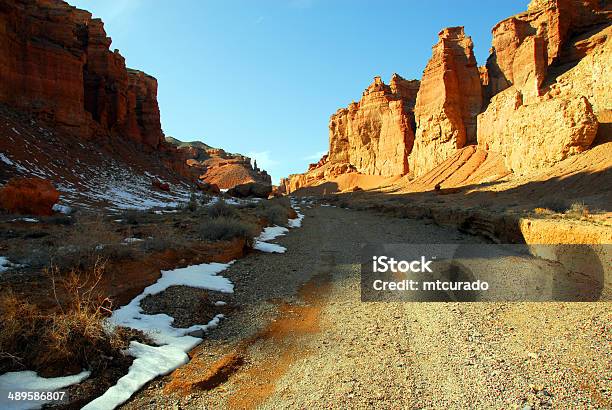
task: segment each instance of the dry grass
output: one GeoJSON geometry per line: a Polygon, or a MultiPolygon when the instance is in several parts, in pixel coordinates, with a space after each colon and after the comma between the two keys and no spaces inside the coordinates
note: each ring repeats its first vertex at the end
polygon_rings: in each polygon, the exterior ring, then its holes
{"type": "Polygon", "coordinates": [[[109,330],[105,323],[105,318],[110,312],[110,300],[99,295],[96,288],[104,272],[104,263],[98,262],[93,268],[87,271],[72,270],[68,275],[60,277],[57,268],[53,268],[48,271],[52,284],[52,290],[57,302],[57,312],[44,313],[35,305],[9,291],[2,292],[0,299],[0,372],[25,368],[34,370],[47,377],[76,372],[83,368],[94,369],[103,365],[104,357],[112,357],[120,355],[120,350],[126,348],[130,337],[125,331],[109,330]]]}
{"type": "Polygon", "coordinates": [[[233,218],[237,217],[237,212],[236,208],[232,206],[227,204],[223,199],[219,198],[220,199],[206,209],[206,213],[209,217],[214,218],[233,218]]]}
{"type": "Polygon", "coordinates": [[[582,202],[574,202],[565,213],[565,216],[578,219],[587,218],[590,216],[590,210],[587,205],[582,202]]]}
{"type": "Polygon", "coordinates": [[[272,225],[287,226],[289,215],[291,208],[289,198],[278,198],[270,200],[263,200],[257,203],[257,206],[255,210],[256,215],[266,220],[268,224],[272,225]]]}
{"type": "Polygon", "coordinates": [[[235,219],[221,217],[219,218],[202,220],[198,226],[199,237],[204,240],[212,241],[231,240],[237,238],[245,239],[247,246],[251,246],[253,245],[256,228],[251,224],[235,219]]]}

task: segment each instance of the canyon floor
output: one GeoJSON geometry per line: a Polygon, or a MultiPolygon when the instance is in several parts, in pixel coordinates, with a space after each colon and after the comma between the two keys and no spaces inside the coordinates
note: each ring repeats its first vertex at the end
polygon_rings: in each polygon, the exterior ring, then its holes
{"type": "MultiPolygon", "coordinates": [[[[302,228],[293,230],[276,241],[288,249],[284,254],[253,253],[236,262],[223,274],[235,284],[235,294],[223,296],[231,312],[221,325],[207,333],[202,344],[191,352],[191,361],[171,374],[152,381],[121,408],[129,409],[180,408],[373,408],[608,408],[612,406],[612,352],[612,314],[607,303],[366,303],[360,301],[360,249],[364,243],[481,243],[479,238],[421,220],[398,218],[316,204],[301,207],[305,217],[302,228]]],[[[173,289],[172,300],[188,299],[193,289],[181,287],[173,289]]]]}

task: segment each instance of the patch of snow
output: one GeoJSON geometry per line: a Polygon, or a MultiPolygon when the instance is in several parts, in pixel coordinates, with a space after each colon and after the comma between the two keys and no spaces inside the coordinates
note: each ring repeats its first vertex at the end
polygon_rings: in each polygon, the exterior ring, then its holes
{"type": "Polygon", "coordinates": [[[68,215],[72,213],[72,208],[66,205],[55,204],[52,208],[53,211],[68,215]]]}
{"type": "Polygon", "coordinates": [[[83,371],[76,375],[53,378],[45,378],[38,376],[36,372],[32,371],[22,371],[18,372],[11,372],[0,375],[0,392],[2,392],[2,397],[0,397],[0,407],[3,409],[14,410],[37,409],[50,402],[46,400],[34,401],[24,401],[8,400],[6,396],[7,392],[38,391],[43,392],[49,392],[56,391],[81,382],[90,376],[90,371],[83,371]]]}
{"type": "Polygon", "coordinates": [[[34,223],[38,223],[39,221],[38,219],[32,218],[23,217],[19,218],[16,218],[9,221],[12,222],[23,222],[34,223]]]}
{"type": "Polygon", "coordinates": [[[286,248],[280,245],[272,243],[256,241],[254,247],[253,245],[253,249],[268,253],[285,253],[286,249],[286,248]]]}
{"type": "Polygon", "coordinates": [[[262,232],[255,240],[254,249],[259,250],[263,252],[274,253],[284,253],[286,250],[286,248],[280,245],[269,243],[267,242],[274,239],[279,236],[285,235],[288,231],[288,229],[284,227],[278,226],[272,226],[270,227],[266,227],[262,232]]]}
{"type": "Polygon", "coordinates": [[[127,244],[142,242],[145,240],[139,238],[133,237],[128,237],[130,238],[126,238],[122,241],[127,244]]]}
{"type": "Polygon", "coordinates": [[[217,301],[213,304],[216,306],[225,306],[227,303],[224,301],[217,301]]]}
{"type": "Polygon", "coordinates": [[[189,361],[188,352],[200,343],[203,339],[188,335],[197,330],[206,330],[216,326],[224,316],[220,314],[216,315],[208,324],[192,326],[188,328],[176,328],[171,326],[175,319],[165,314],[150,315],[143,312],[140,303],[145,297],[163,292],[170,286],[181,285],[229,293],[233,292],[233,285],[228,279],[217,275],[231,265],[230,264],[213,263],[190,266],[169,271],[162,271],[162,277],[155,283],[148,287],[128,304],[115,311],[109,320],[109,324],[129,327],[140,330],[149,335],[158,346],[150,346],[132,340],[127,352],[135,358],[127,374],[101,396],[82,408],[88,410],[113,409],[126,401],[145,384],[157,377],[168,373],[189,361]]]}
{"type": "Polygon", "coordinates": [[[8,258],[1,256],[0,257],[0,273],[6,272],[13,264],[8,260],[8,258]]]}
{"type": "Polygon", "coordinates": [[[0,154],[0,161],[8,165],[13,165],[13,163],[5,154],[1,153],[0,154]]]}

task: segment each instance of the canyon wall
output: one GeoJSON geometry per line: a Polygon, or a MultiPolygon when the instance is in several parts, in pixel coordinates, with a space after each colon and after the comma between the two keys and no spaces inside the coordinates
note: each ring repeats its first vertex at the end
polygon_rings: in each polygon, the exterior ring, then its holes
{"type": "Polygon", "coordinates": [[[418,179],[467,146],[474,145],[476,149],[500,156],[506,168],[516,174],[524,174],[548,167],[568,157],[585,151],[595,143],[611,141],[612,99],[609,92],[612,87],[612,4],[597,0],[532,0],[527,11],[505,19],[494,26],[491,53],[485,66],[478,67],[473,52],[473,43],[460,26],[442,30],[419,84],[404,94],[392,82],[389,88],[378,79],[367,89],[361,101],[337,112],[330,118],[330,160],[311,165],[307,173],[292,175],[283,183],[289,192],[298,188],[321,183],[338,177],[339,170],[370,175],[407,175],[408,180],[418,179]],[[393,107],[399,94],[403,99],[405,118],[393,107]],[[394,97],[381,104],[383,97],[389,95],[394,97]]]}
{"type": "Polygon", "coordinates": [[[373,82],[363,93],[361,100],[357,103],[353,102],[346,108],[339,109],[329,120],[329,162],[334,163],[349,163],[360,173],[385,176],[394,175],[402,175],[408,171],[407,156],[412,149],[414,137],[411,112],[415,102],[415,95],[418,88],[418,81],[408,81],[395,74],[391,80],[390,85],[384,84],[380,77],[376,77],[373,82]]]}
{"type": "Polygon", "coordinates": [[[612,110],[612,102],[610,97],[612,52],[610,14],[601,9],[597,1],[558,0],[554,1],[532,1],[527,12],[506,19],[493,28],[493,48],[491,56],[487,62],[488,83],[484,83],[490,102],[485,111],[478,116],[478,143],[482,148],[503,154],[508,169],[516,173],[523,174],[550,166],[572,155],[583,152],[592,146],[602,123],[609,122],[609,114],[612,110]]]}
{"type": "Polygon", "coordinates": [[[139,71],[126,69],[124,58],[116,51],[110,51],[111,40],[106,34],[101,20],[92,18],[89,12],[78,9],[58,0],[6,0],[0,3],[0,102],[30,112],[55,124],[61,129],[86,139],[99,139],[112,137],[128,139],[151,149],[157,149],[163,142],[157,99],[157,83],[155,79],[139,71]]]}
{"type": "Polygon", "coordinates": [[[256,163],[252,164],[251,158],[240,154],[229,153],[222,149],[211,147],[199,141],[191,142],[183,142],[171,137],[166,137],[166,141],[176,149],[175,157],[182,163],[187,165],[191,178],[209,184],[213,184],[222,189],[228,189],[238,185],[253,182],[261,183],[265,185],[271,185],[271,176],[264,170],[258,168],[256,163]]]}
{"type": "Polygon", "coordinates": [[[416,132],[413,152],[409,157],[410,171],[415,177],[424,174],[445,160],[467,144],[473,144],[476,140],[476,118],[482,107],[482,90],[479,73],[473,51],[473,43],[470,37],[465,35],[463,27],[453,27],[442,30],[439,34],[439,41],[433,48],[432,57],[425,68],[415,106],[416,132]]]}

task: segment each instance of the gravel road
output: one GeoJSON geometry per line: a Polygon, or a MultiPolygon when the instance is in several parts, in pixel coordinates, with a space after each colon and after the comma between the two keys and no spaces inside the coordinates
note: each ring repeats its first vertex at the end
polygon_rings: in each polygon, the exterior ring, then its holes
{"type": "Polygon", "coordinates": [[[227,320],[207,335],[205,340],[192,354],[192,361],[184,367],[183,382],[190,387],[186,390],[168,389],[180,379],[176,374],[158,379],[147,386],[125,405],[126,409],[160,408],[211,409],[234,408],[505,408],[612,408],[612,311],[608,303],[364,303],[360,301],[359,251],[364,243],[478,243],[479,239],[422,221],[395,218],[331,207],[314,206],[302,209],[306,216],[302,227],[275,241],[289,249],[283,254],[255,253],[237,262],[223,274],[235,283],[235,293],[228,300],[232,308],[227,320]]]}

